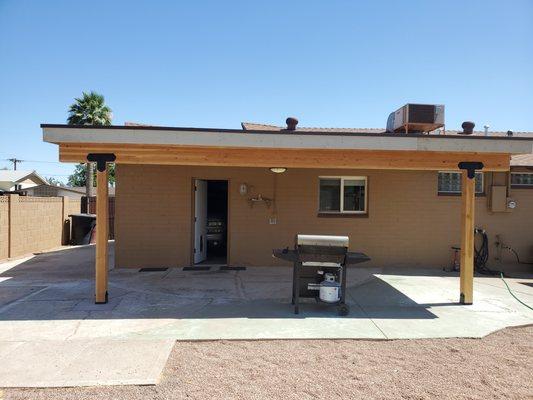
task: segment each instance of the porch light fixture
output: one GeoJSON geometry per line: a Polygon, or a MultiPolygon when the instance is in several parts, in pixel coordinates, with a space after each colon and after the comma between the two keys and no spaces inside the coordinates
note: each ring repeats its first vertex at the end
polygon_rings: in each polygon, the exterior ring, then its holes
{"type": "Polygon", "coordinates": [[[287,168],[283,167],[272,167],[271,166],[270,171],[274,173],[279,174],[286,172],[287,168]]]}

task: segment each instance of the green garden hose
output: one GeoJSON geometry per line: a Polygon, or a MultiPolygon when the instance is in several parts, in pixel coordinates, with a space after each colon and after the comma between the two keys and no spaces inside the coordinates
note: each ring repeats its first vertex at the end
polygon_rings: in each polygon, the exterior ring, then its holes
{"type": "Polygon", "coordinates": [[[533,310],[533,308],[519,299],[519,298],[514,295],[507,283],[503,277],[503,273],[501,271],[500,273],[500,277],[504,283],[508,290],[511,295],[520,303],[531,310],[533,310]]]}

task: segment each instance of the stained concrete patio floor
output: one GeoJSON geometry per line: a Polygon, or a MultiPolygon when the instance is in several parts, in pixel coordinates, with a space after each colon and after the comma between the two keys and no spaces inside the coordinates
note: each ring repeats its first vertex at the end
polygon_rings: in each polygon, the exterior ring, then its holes
{"type": "MultiPolygon", "coordinates": [[[[338,317],[335,309],[311,302],[303,304],[299,315],[294,315],[290,303],[291,267],[258,267],[240,271],[184,271],[175,267],[161,272],[140,272],[136,270],[114,269],[110,271],[109,304],[95,305],[93,301],[94,246],[86,246],[59,250],[0,264],[0,366],[0,386],[58,386],[108,384],[155,384],[175,340],[246,339],[316,339],[333,338],[378,339],[452,337],[481,337],[501,328],[533,323],[533,313],[510,296],[502,281],[493,277],[475,277],[474,306],[458,306],[459,283],[458,276],[434,270],[355,268],[349,270],[347,300],[352,310],[347,317],[338,317]],[[31,363],[31,371],[24,367],[31,363]]],[[[528,304],[533,304],[533,275],[526,278],[507,280],[515,294],[528,304]]]]}

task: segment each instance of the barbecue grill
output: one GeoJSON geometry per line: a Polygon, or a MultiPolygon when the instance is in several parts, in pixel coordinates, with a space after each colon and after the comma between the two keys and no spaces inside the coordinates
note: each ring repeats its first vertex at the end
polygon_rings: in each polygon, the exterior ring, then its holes
{"type": "Polygon", "coordinates": [[[288,248],[272,250],[274,257],[293,263],[293,273],[292,302],[295,314],[299,313],[300,298],[314,298],[320,303],[338,306],[339,315],[349,314],[349,308],[345,301],[347,267],[370,260],[364,253],[348,252],[349,240],[348,236],[300,235],[296,235],[294,250],[288,248]]]}

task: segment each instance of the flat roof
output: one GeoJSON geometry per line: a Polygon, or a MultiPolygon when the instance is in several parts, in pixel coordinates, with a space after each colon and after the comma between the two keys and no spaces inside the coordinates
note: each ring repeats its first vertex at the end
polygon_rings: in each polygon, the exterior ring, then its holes
{"type": "Polygon", "coordinates": [[[469,152],[486,153],[533,154],[533,139],[528,137],[441,135],[359,132],[329,132],[325,134],[319,132],[251,130],[206,128],[147,126],[76,126],[60,124],[42,124],[43,140],[50,143],[95,144],[101,143],[110,144],[131,144],[234,148],[320,149],[418,151],[469,152]]]}

